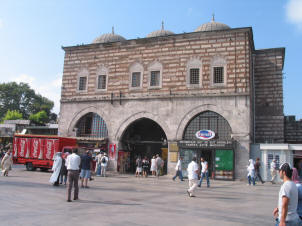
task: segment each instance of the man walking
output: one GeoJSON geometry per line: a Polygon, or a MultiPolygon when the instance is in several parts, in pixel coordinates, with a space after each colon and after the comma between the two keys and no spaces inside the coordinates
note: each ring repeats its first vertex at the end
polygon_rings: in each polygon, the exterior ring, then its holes
{"type": "Polygon", "coordinates": [[[266,183],[262,180],[262,178],[260,174],[260,169],[261,165],[260,158],[257,158],[256,161],[255,165],[254,165],[256,177],[255,180],[258,178],[261,182],[262,184],[266,183]]]}
{"type": "Polygon", "coordinates": [[[103,156],[103,154],[101,151],[96,157],[97,166],[96,169],[96,176],[99,176],[97,177],[101,176],[101,160],[103,156]]]}
{"type": "Polygon", "coordinates": [[[201,187],[202,182],[204,178],[205,177],[206,177],[207,183],[207,187],[210,187],[209,175],[208,168],[208,162],[204,160],[204,158],[199,159],[201,160],[201,177],[199,182],[198,187],[201,187]]]}
{"type": "Polygon", "coordinates": [[[271,178],[271,183],[274,184],[275,184],[275,180],[277,173],[276,165],[276,161],[277,160],[273,159],[270,165],[270,169],[272,180],[271,178]]]}
{"type": "Polygon", "coordinates": [[[163,163],[164,163],[160,156],[159,155],[158,153],[156,156],[156,176],[159,178],[161,170],[163,167],[163,163]]]}
{"type": "Polygon", "coordinates": [[[78,184],[79,172],[79,168],[81,161],[80,155],[79,157],[77,154],[78,150],[77,149],[73,149],[72,152],[72,154],[67,157],[66,161],[66,165],[68,172],[68,178],[67,197],[67,202],[71,202],[71,193],[72,187],[74,184],[74,200],[77,200],[78,198],[79,189],[78,184]]]}
{"type": "Polygon", "coordinates": [[[187,192],[190,198],[191,197],[195,197],[194,195],[194,191],[197,186],[198,176],[198,172],[199,168],[197,163],[196,162],[196,157],[193,157],[191,163],[189,163],[187,170],[188,174],[189,184],[189,190],[188,188],[187,192]]]}
{"type": "Polygon", "coordinates": [[[280,179],[282,179],[284,183],[282,185],[280,189],[279,194],[278,207],[274,209],[273,214],[276,219],[276,226],[297,226],[301,225],[301,222],[298,213],[297,215],[298,195],[298,190],[295,184],[291,179],[292,175],[292,171],[293,171],[288,163],[283,163],[285,164],[282,164],[279,170],[280,179]]]}
{"type": "Polygon", "coordinates": [[[106,173],[107,165],[109,160],[107,156],[107,153],[104,153],[104,155],[101,159],[101,176],[106,177],[106,173]]]}
{"type": "Polygon", "coordinates": [[[81,181],[81,187],[84,188],[89,188],[88,185],[88,179],[90,178],[91,174],[92,158],[89,153],[89,151],[85,151],[87,152],[82,156],[81,161],[81,175],[80,173],[81,181]]]}
{"type": "Polygon", "coordinates": [[[172,178],[174,182],[176,178],[178,176],[181,181],[185,181],[183,180],[182,171],[182,162],[183,158],[181,157],[179,157],[179,159],[175,168],[176,172],[175,176],[172,178]]]}

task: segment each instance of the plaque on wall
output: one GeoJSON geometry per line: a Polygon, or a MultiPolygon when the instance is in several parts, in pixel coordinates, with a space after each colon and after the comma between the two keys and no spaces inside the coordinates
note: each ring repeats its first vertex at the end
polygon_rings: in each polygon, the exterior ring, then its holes
{"type": "Polygon", "coordinates": [[[178,160],[178,152],[170,152],[169,157],[170,157],[169,161],[170,159],[170,162],[177,162],[178,160]]]}
{"type": "Polygon", "coordinates": [[[174,143],[169,143],[169,151],[172,152],[178,152],[179,150],[177,142],[172,142],[174,143]]]}

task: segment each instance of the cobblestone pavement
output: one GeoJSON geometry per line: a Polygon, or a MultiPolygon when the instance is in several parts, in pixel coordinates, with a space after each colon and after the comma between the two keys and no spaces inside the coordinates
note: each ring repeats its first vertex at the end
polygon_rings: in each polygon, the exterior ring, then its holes
{"type": "Polygon", "coordinates": [[[90,182],[90,189],[80,189],[79,200],[70,203],[66,202],[66,190],[65,186],[54,187],[48,183],[51,173],[38,171],[32,172],[25,171],[24,167],[17,167],[10,171],[10,177],[0,177],[0,226],[25,226],[82,225],[97,226],[104,225],[151,225],[155,226],[164,225],[213,225],[217,226],[224,225],[257,225],[261,226],[273,225],[272,211],[277,203],[278,192],[280,185],[272,185],[268,183],[263,185],[247,186],[245,182],[234,181],[213,181],[210,188],[204,187],[197,189],[196,198],[189,198],[186,191],[189,182],[173,181],[167,176],[159,178],[136,178],[131,175],[112,175],[106,178],[95,177],[95,180],[90,182]]]}

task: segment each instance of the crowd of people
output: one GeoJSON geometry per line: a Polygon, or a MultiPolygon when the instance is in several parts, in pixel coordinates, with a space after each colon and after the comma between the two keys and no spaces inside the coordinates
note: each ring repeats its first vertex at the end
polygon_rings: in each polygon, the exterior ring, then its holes
{"type": "Polygon", "coordinates": [[[154,156],[153,156],[150,162],[146,155],[143,159],[139,156],[138,157],[136,160],[136,169],[135,176],[137,177],[141,176],[146,177],[148,177],[150,171],[152,176],[157,176],[158,178],[161,174],[164,166],[164,161],[158,154],[154,156]]]}
{"type": "Polygon", "coordinates": [[[73,186],[74,188],[74,195],[73,199],[77,200],[79,196],[79,178],[80,180],[81,188],[89,188],[88,181],[93,180],[92,176],[92,172],[96,172],[96,176],[106,176],[106,170],[109,160],[106,153],[102,152],[97,155],[95,159],[96,163],[95,171],[93,171],[93,161],[92,152],[88,150],[82,155],[78,155],[78,149],[72,149],[72,153],[64,153],[58,152],[55,154],[54,159],[52,170],[53,172],[50,178],[49,182],[56,186],[60,184],[68,185],[67,188],[67,201],[71,203],[71,194],[73,186]]]}
{"type": "MultiPolygon", "coordinates": [[[[270,165],[271,183],[275,184],[276,177],[278,173],[283,183],[280,188],[278,202],[278,207],[273,210],[273,215],[276,219],[275,226],[281,226],[302,225],[302,188],[301,181],[298,170],[287,163],[283,163],[279,168],[276,163],[276,159],[273,159],[270,165]]],[[[89,150],[79,157],[77,149],[72,149],[72,153],[63,153],[59,152],[55,154],[52,170],[53,172],[49,180],[53,185],[58,186],[61,184],[67,185],[67,202],[72,202],[71,197],[72,190],[74,186],[73,200],[79,199],[79,179],[80,179],[81,188],[89,188],[88,181],[93,179],[91,177],[93,162],[92,154],[89,150]]],[[[193,157],[187,168],[189,187],[187,191],[189,197],[195,197],[194,191],[197,187],[201,187],[204,177],[207,182],[207,187],[210,187],[209,171],[207,162],[202,156],[198,165],[197,158],[193,157]]],[[[136,176],[142,176],[147,177],[150,171],[153,176],[159,176],[164,165],[164,162],[160,156],[156,155],[150,160],[145,156],[142,160],[140,156],[136,159],[136,176]]],[[[264,182],[260,173],[261,163],[258,157],[255,162],[251,158],[247,167],[247,176],[249,185],[255,185],[256,178],[263,184],[264,182]]],[[[109,160],[105,152],[101,152],[95,157],[96,165],[95,170],[96,176],[106,176],[106,171],[109,160]]],[[[13,163],[11,149],[5,153],[1,153],[1,158],[2,176],[8,176],[8,173],[11,168],[13,163]]],[[[182,181],[184,181],[182,173],[183,158],[179,157],[178,161],[175,168],[176,172],[173,181],[178,177],[182,181]]]]}

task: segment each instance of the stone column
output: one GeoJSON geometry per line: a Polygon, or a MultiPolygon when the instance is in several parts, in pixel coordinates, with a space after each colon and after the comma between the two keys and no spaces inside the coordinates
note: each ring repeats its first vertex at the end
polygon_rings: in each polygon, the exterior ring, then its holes
{"type": "Polygon", "coordinates": [[[170,175],[174,175],[175,173],[175,168],[178,160],[179,154],[179,149],[176,141],[168,141],[168,159],[167,174],[170,175]]]}

